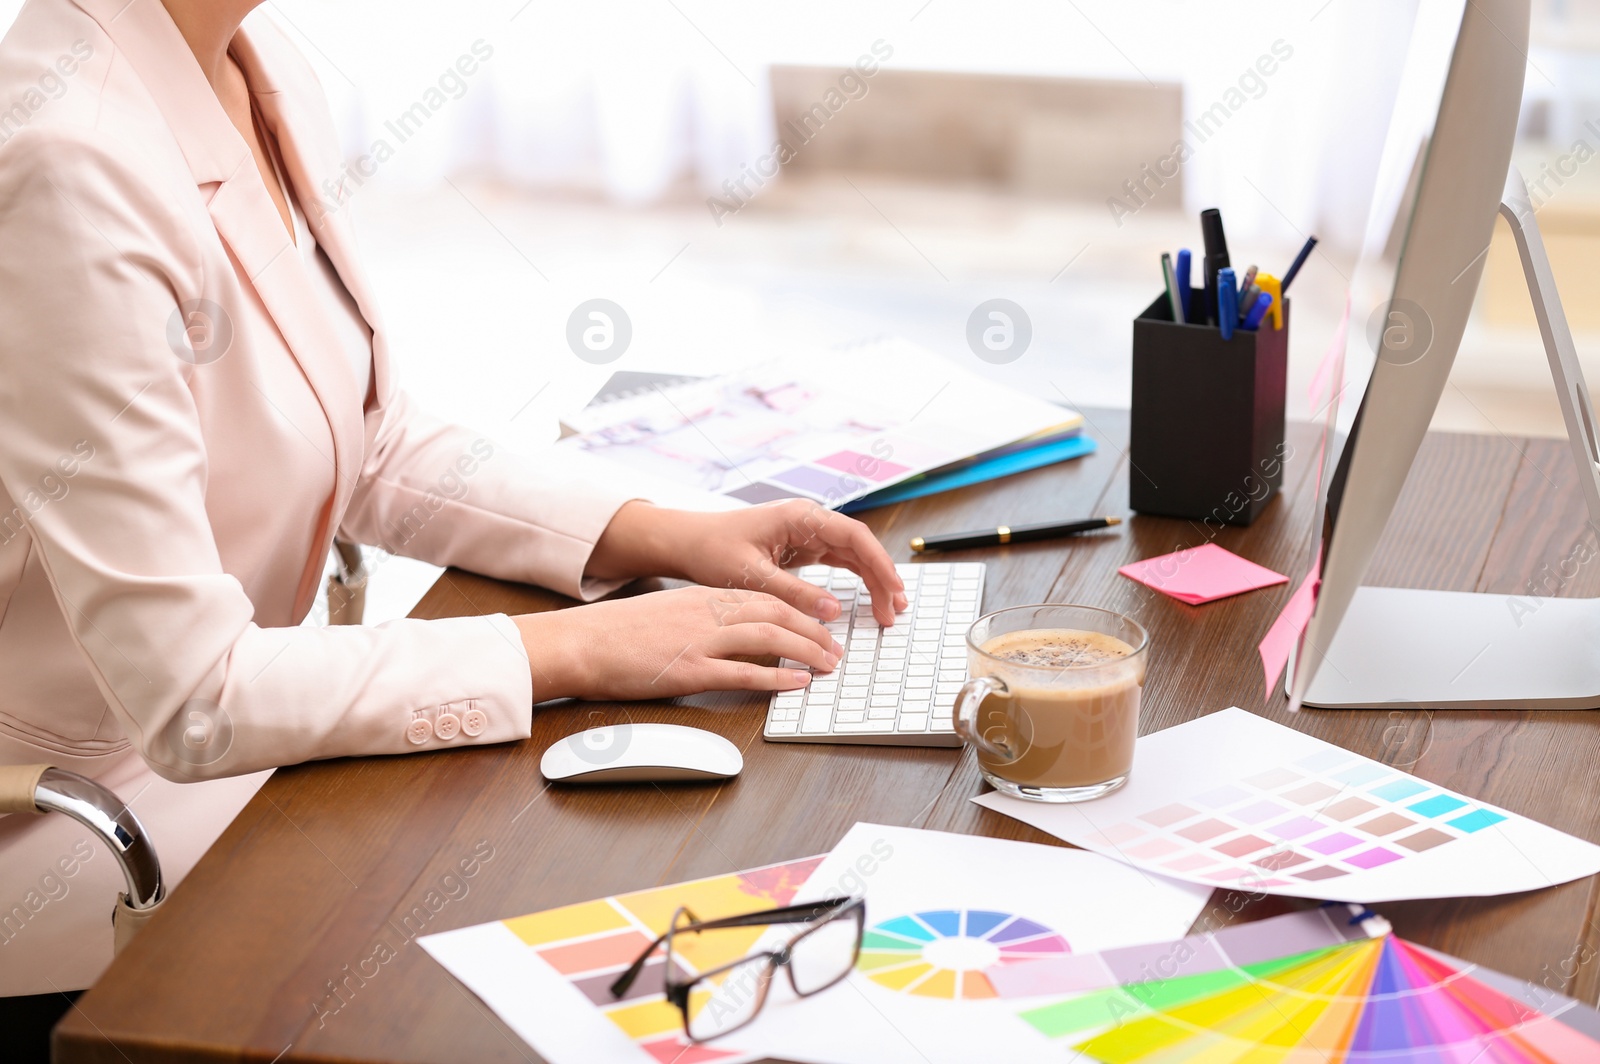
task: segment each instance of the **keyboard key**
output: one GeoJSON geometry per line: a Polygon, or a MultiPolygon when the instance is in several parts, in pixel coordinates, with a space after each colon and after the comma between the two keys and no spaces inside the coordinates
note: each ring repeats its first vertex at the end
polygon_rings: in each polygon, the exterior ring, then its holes
{"type": "Polygon", "coordinates": [[[941,669],[938,674],[938,678],[939,682],[944,683],[952,682],[957,683],[964,683],[966,678],[964,669],[941,669]]]}
{"type": "Polygon", "coordinates": [[[842,709],[835,714],[834,721],[836,728],[838,724],[854,723],[858,723],[866,719],[866,712],[863,710],[846,710],[842,709]]]}
{"type": "Polygon", "coordinates": [[[926,732],[929,718],[926,714],[912,714],[902,713],[898,721],[896,730],[902,732],[926,732]]]}
{"type": "Polygon", "coordinates": [[[900,700],[897,694],[889,693],[891,694],[874,694],[869,701],[869,705],[874,707],[889,706],[895,706],[899,704],[900,700]]]}
{"type": "Polygon", "coordinates": [[[931,663],[921,663],[914,661],[908,665],[906,671],[908,678],[917,677],[930,677],[934,676],[936,670],[931,663]]]}
{"type": "Polygon", "coordinates": [[[767,734],[780,735],[789,735],[796,734],[799,730],[799,721],[775,721],[769,720],[766,729],[767,734]]]}
{"type": "Polygon", "coordinates": [[[832,718],[832,713],[829,707],[822,706],[808,705],[805,709],[800,722],[800,731],[805,734],[820,734],[828,731],[832,718]]]}
{"type": "Polygon", "coordinates": [[[873,706],[868,709],[867,714],[868,720],[879,721],[894,721],[898,714],[898,704],[891,704],[887,706],[873,706]]]}
{"type": "Polygon", "coordinates": [[[799,707],[792,708],[774,709],[769,713],[769,720],[780,721],[784,722],[791,721],[798,721],[801,715],[801,711],[799,707]]]}
{"type": "Polygon", "coordinates": [[[786,692],[778,695],[773,702],[773,706],[780,709],[797,708],[804,703],[804,692],[786,692]]]}
{"type": "Polygon", "coordinates": [[[836,725],[834,731],[840,734],[881,732],[887,730],[885,726],[873,721],[862,721],[860,722],[847,722],[836,725]]]}
{"type": "Polygon", "coordinates": [[[864,697],[857,698],[853,697],[848,697],[839,699],[838,710],[841,713],[853,710],[864,710],[867,705],[867,699],[864,697]]]}

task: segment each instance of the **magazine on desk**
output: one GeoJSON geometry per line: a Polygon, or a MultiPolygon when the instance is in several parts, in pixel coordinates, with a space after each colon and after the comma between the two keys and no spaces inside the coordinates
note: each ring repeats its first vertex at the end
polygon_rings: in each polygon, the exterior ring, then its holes
{"type": "Polygon", "coordinates": [[[789,498],[808,498],[830,507],[840,507],[907,480],[1034,437],[1056,440],[1074,433],[1082,424],[1081,414],[993,382],[903,340],[883,340],[805,358],[768,362],[707,380],[649,381],[564,419],[563,427],[572,432],[556,445],[626,468],[636,483],[670,485],[676,494],[688,489],[707,495],[707,508],[725,508],[789,498]]]}

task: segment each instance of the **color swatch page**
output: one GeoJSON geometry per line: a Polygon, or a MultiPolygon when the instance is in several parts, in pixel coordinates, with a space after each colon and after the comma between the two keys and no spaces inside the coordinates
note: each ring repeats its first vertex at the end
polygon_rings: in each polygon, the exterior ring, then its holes
{"type": "MultiPolygon", "coordinates": [[[[813,857],[740,872],[604,898],[420,938],[421,946],[552,1064],[736,1064],[764,1056],[743,1051],[737,1035],[706,1045],[692,1045],[683,1038],[682,1013],[664,998],[663,960],[659,951],[620,1000],[608,987],[668,925],[677,907],[686,906],[703,921],[788,904],[823,858],[813,857]]],[[[717,934],[712,941],[700,943],[685,963],[706,971],[745,956],[765,930],[754,928],[717,934]]],[[[691,1008],[705,1007],[702,999],[691,1002],[691,1008]]]]}
{"type": "Polygon", "coordinates": [[[1033,991],[1054,984],[1068,997],[1022,1010],[1019,1018],[1060,1047],[1061,1058],[1127,1064],[1185,1061],[1246,1061],[1261,1064],[1574,1064],[1600,1060],[1600,1013],[1547,988],[1447,956],[1394,936],[1386,920],[1358,906],[1329,905],[1161,944],[1012,968],[1010,981],[1033,991]]]}
{"type": "Polygon", "coordinates": [[[1051,1001],[1005,983],[1006,972],[1047,959],[1180,937],[1191,927],[1209,896],[1208,889],[1153,876],[1098,855],[1062,847],[863,823],[855,825],[818,868],[796,899],[802,901],[861,889],[867,902],[866,928],[855,972],[841,984],[811,997],[796,999],[784,978],[774,982],[766,1008],[751,1026],[728,1035],[746,1049],[761,1049],[775,1058],[843,1064],[970,1064],[974,1061],[1062,1061],[1061,1047],[1018,1019],[1019,1011],[1051,1001]]]}
{"type": "Polygon", "coordinates": [[[1066,431],[1082,425],[1082,416],[1043,399],[1009,389],[903,340],[883,340],[854,348],[768,362],[714,378],[651,391],[589,412],[589,421],[605,420],[556,444],[558,449],[601,458],[653,483],[699,490],[738,506],[800,497],[835,507],[916,475],[1047,430],[1066,431]]]}
{"type": "Polygon", "coordinates": [[[1234,707],[1139,739],[1129,783],[1106,797],[1074,805],[1048,805],[987,793],[972,800],[1079,846],[1157,873],[1201,884],[1310,898],[1371,903],[1405,899],[1495,895],[1542,888],[1600,872],[1600,847],[1234,707]]]}

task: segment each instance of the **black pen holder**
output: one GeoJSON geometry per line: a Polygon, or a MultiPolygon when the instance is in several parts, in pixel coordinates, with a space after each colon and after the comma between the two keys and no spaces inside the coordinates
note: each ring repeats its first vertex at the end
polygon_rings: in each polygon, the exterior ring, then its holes
{"type": "MultiPolygon", "coordinates": [[[[1282,329],[1273,329],[1270,313],[1256,330],[1235,329],[1231,339],[1224,339],[1217,325],[1176,324],[1165,292],[1134,321],[1129,486],[1130,506],[1141,513],[1197,520],[1212,524],[1250,525],[1281,487],[1285,454],[1285,411],[1290,304],[1284,300],[1282,329]]],[[[1191,307],[1204,307],[1204,292],[1192,291],[1191,307]]]]}

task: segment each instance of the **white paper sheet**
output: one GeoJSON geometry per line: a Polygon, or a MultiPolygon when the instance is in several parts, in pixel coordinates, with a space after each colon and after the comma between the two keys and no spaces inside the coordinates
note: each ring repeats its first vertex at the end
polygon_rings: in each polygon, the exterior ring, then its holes
{"type": "Polygon", "coordinates": [[[1407,899],[1497,895],[1541,888],[1600,873],[1600,847],[1241,710],[1234,707],[1139,739],[1129,783],[1105,798],[1073,805],[1047,805],[988,793],[972,800],[1072,843],[1156,873],[1220,887],[1334,901],[1377,903],[1407,899]]]}
{"type": "Polygon", "coordinates": [[[1062,1061],[1061,1049],[1016,1015],[1039,1001],[1038,997],[996,997],[984,970],[1048,956],[1160,941],[1185,935],[1208,899],[1211,890],[1174,882],[1086,852],[1004,840],[861,823],[856,825],[817,869],[797,897],[798,902],[865,889],[868,933],[859,966],[844,983],[806,999],[796,999],[783,978],[776,981],[765,1009],[752,1025],[728,1037],[745,1050],[760,1050],[788,1060],[851,1064],[966,1064],[976,1061],[1062,1061]]]}

